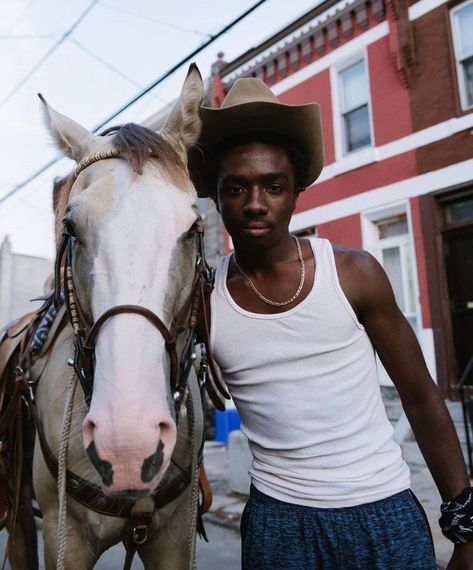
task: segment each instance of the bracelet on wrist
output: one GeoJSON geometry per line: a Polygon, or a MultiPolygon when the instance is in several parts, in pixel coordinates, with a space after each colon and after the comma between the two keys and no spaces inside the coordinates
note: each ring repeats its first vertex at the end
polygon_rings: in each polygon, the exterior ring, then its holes
{"type": "Polygon", "coordinates": [[[473,487],[467,487],[457,496],[450,500],[444,501],[441,505],[441,515],[439,522],[442,532],[447,538],[456,544],[461,544],[473,542],[473,487]]]}

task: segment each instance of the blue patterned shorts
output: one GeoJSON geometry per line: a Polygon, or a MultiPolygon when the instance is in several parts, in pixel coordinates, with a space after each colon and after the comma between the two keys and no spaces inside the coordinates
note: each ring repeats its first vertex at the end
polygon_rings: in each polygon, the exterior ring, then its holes
{"type": "Polygon", "coordinates": [[[241,532],[242,536],[242,570],[436,570],[436,565],[431,534],[424,511],[411,491],[404,491],[382,500],[353,507],[321,509],[290,504],[271,498],[252,487],[251,496],[242,516],[241,532]]]}

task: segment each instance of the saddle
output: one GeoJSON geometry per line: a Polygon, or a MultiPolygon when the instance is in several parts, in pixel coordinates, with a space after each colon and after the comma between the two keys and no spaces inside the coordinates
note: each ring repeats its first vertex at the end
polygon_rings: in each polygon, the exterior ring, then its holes
{"type": "MultiPolygon", "coordinates": [[[[51,303],[48,299],[39,310],[27,314],[0,330],[0,531],[9,523],[10,529],[10,536],[5,556],[10,555],[11,541],[16,524],[20,525],[25,535],[29,537],[26,554],[29,568],[37,567],[36,529],[32,504],[32,486],[31,477],[34,440],[34,426],[25,403],[25,395],[30,388],[28,374],[23,373],[31,368],[33,356],[29,349],[37,328],[51,303]]],[[[65,322],[65,309],[59,312],[49,332],[47,340],[39,351],[38,356],[45,354],[65,322]]]]}

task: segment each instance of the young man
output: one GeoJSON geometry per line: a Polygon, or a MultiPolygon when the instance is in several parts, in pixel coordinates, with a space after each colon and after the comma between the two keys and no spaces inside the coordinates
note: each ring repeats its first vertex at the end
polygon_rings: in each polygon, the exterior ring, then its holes
{"type": "Polygon", "coordinates": [[[234,244],[234,254],[225,257],[217,267],[215,291],[212,296],[212,339],[214,355],[242,418],[242,431],[247,435],[253,456],[251,497],[242,519],[242,568],[251,570],[368,569],[436,569],[430,534],[423,511],[410,491],[409,472],[385,413],[380,394],[375,357],[376,351],[397,388],[414,433],[444,501],[443,531],[457,543],[449,569],[473,569],[473,525],[471,521],[473,497],[458,440],[442,398],[428,372],[415,335],[396,304],[387,276],[375,259],[366,252],[336,246],[323,239],[298,240],[288,229],[299,193],[316,180],[324,163],[318,105],[288,106],[281,103],[259,79],[244,79],[236,81],[219,110],[202,108],[203,129],[201,139],[205,163],[194,173],[199,193],[213,198],[234,244]]]}

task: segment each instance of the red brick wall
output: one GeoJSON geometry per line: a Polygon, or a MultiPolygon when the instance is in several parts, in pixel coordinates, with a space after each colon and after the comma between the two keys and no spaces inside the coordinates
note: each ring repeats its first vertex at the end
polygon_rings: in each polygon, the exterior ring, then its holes
{"type": "Polygon", "coordinates": [[[334,141],[332,113],[332,108],[329,70],[327,69],[299,84],[278,96],[279,100],[283,103],[290,104],[303,104],[311,102],[316,102],[320,104],[322,117],[322,130],[325,152],[325,164],[329,164],[335,161],[334,141]]]}
{"type": "Polygon", "coordinates": [[[420,300],[422,316],[422,324],[424,328],[431,328],[432,326],[428,288],[425,250],[420,213],[419,197],[415,197],[410,200],[411,211],[413,231],[413,237],[417,268],[418,279],[420,300]]]}
{"type": "Polygon", "coordinates": [[[416,152],[417,165],[419,174],[442,168],[460,162],[473,158],[473,137],[471,129],[467,129],[450,137],[428,145],[419,148],[416,152]]]}
{"type": "Polygon", "coordinates": [[[361,223],[359,213],[329,222],[317,226],[317,233],[318,237],[330,239],[329,240],[333,243],[355,248],[362,249],[361,223]]]}
{"type": "Polygon", "coordinates": [[[414,131],[426,128],[455,116],[456,112],[456,80],[452,64],[449,29],[449,14],[447,5],[443,5],[414,21],[414,34],[416,42],[416,51],[418,63],[418,75],[417,80],[410,90],[411,111],[414,131]]]}
{"type": "Polygon", "coordinates": [[[390,61],[389,44],[388,38],[386,37],[368,46],[368,53],[369,75],[371,91],[372,114],[376,147],[410,134],[412,130],[408,90],[404,88],[399,77],[390,61]]]}
{"type": "Polygon", "coordinates": [[[354,170],[319,183],[302,193],[298,201],[297,208],[298,212],[346,198],[364,192],[415,176],[417,174],[414,150],[401,155],[354,170]]]}

